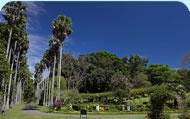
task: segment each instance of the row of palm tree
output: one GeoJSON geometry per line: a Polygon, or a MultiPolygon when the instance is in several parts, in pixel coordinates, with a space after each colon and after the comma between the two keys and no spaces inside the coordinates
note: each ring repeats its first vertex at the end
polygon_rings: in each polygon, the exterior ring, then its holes
{"type": "Polygon", "coordinates": [[[9,80],[5,79],[3,79],[4,85],[3,83],[4,90],[5,88],[3,99],[4,104],[3,106],[5,110],[9,109],[9,105],[13,106],[17,104],[21,103],[22,97],[23,83],[26,77],[26,75],[24,71],[22,72],[21,68],[27,65],[27,61],[26,54],[29,47],[29,42],[26,31],[26,21],[27,17],[25,13],[27,9],[23,4],[22,2],[8,2],[3,8],[6,14],[4,15],[3,15],[6,22],[5,23],[8,27],[9,34],[7,42],[6,57],[8,61],[10,64],[10,68],[11,72],[9,78],[9,80]],[[18,71],[18,70],[20,70],[19,74],[18,71]]]}
{"type": "Polygon", "coordinates": [[[39,104],[39,98],[40,92],[44,92],[44,96],[43,103],[44,106],[52,106],[54,101],[54,94],[55,76],[56,66],[58,66],[57,75],[58,78],[56,88],[56,96],[55,100],[60,100],[61,74],[61,70],[62,54],[62,50],[64,43],[65,39],[72,33],[72,29],[70,28],[72,25],[71,19],[68,17],[61,15],[59,15],[58,18],[53,20],[52,26],[52,30],[53,36],[50,36],[49,45],[50,47],[46,50],[40,63],[36,64],[35,69],[36,89],[36,103],[39,104]],[[46,79],[42,80],[42,76],[43,72],[47,69],[49,71],[48,75],[46,79]],[[41,89],[39,88],[42,87],[41,89]]]}

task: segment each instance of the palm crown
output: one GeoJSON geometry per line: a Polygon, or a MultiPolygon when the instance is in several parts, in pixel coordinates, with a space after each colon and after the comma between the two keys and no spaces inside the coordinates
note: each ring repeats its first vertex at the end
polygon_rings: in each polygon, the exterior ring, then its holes
{"type": "Polygon", "coordinates": [[[72,26],[71,18],[61,15],[59,15],[58,18],[53,20],[52,31],[54,35],[61,43],[64,42],[65,38],[72,33],[72,29],[69,27],[72,26]]]}

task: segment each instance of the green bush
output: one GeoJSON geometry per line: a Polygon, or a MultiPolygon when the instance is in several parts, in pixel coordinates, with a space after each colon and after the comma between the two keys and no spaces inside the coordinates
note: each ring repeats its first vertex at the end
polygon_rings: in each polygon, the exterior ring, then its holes
{"type": "Polygon", "coordinates": [[[63,112],[64,111],[73,111],[73,110],[70,106],[70,104],[68,104],[62,107],[63,112]]]}
{"type": "Polygon", "coordinates": [[[172,117],[167,113],[166,112],[163,116],[163,119],[170,119],[172,117]]]}
{"type": "Polygon", "coordinates": [[[90,112],[95,111],[96,104],[74,104],[72,105],[73,109],[74,110],[79,111],[83,109],[88,110],[90,112]]]}
{"type": "Polygon", "coordinates": [[[132,103],[131,103],[130,107],[131,105],[131,110],[134,111],[138,111],[138,108],[136,104],[132,103]]]}
{"type": "Polygon", "coordinates": [[[82,109],[86,109],[86,107],[84,105],[80,104],[73,104],[72,106],[74,110],[79,111],[82,109]]]}
{"type": "Polygon", "coordinates": [[[151,105],[150,110],[151,112],[149,116],[150,119],[159,119],[163,117],[163,114],[162,114],[164,110],[164,106],[170,98],[170,94],[169,96],[170,92],[169,94],[170,91],[165,88],[166,87],[160,86],[161,87],[160,89],[155,91],[151,96],[150,103],[151,101],[151,105]]]}
{"type": "Polygon", "coordinates": [[[119,111],[118,110],[116,106],[117,105],[108,105],[108,111],[115,112],[119,111]]]}

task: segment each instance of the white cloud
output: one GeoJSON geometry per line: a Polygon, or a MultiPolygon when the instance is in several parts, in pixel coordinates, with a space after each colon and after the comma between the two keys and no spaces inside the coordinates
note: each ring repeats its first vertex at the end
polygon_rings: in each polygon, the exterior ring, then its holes
{"type": "MultiPolygon", "coordinates": [[[[27,54],[28,60],[29,68],[32,73],[34,73],[35,69],[35,64],[40,62],[40,61],[42,58],[44,53],[47,49],[49,47],[48,44],[49,38],[47,37],[48,38],[38,35],[34,34],[30,34],[28,37],[30,42],[30,46],[27,54]]],[[[79,53],[74,51],[67,48],[63,47],[63,53],[70,53],[75,57],[77,57],[81,54],[79,53]]],[[[71,38],[67,38],[65,41],[65,45],[69,45],[73,42],[71,38]]],[[[43,75],[44,79],[47,75],[47,71],[44,71],[44,77],[43,75]]]]}
{"type": "Polygon", "coordinates": [[[46,11],[44,7],[45,5],[41,2],[37,2],[27,1],[22,3],[24,3],[24,4],[27,8],[27,13],[26,11],[27,15],[27,29],[30,30],[36,30],[37,26],[38,28],[40,24],[39,20],[40,16],[44,14],[46,11]]]}
{"type": "Polygon", "coordinates": [[[27,10],[29,14],[30,15],[34,16],[38,16],[44,13],[45,12],[47,11],[44,9],[44,4],[41,2],[25,1],[27,2],[24,2],[24,4],[28,9],[27,10]]]}
{"type": "Polygon", "coordinates": [[[27,54],[28,60],[29,68],[32,73],[34,73],[35,69],[35,64],[40,62],[41,58],[42,58],[43,54],[48,47],[48,41],[49,39],[42,36],[36,35],[30,34],[32,35],[29,35],[30,46],[27,54]]]}

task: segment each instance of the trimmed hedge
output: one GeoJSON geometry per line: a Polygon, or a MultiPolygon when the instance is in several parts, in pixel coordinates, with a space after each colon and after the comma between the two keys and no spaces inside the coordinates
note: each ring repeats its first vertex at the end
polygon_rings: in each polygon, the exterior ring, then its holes
{"type": "MultiPolygon", "coordinates": [[[[118,98],[114,96],[113,92],[105,92],[103,93],[81,93],[80,95],[81,99],[80,101],[81,103],[88,102],[95,102],[106,103],[108,104],[109,102],[113,103],[118,98]]],[[[132,89],[130,93],[129,94],[131,99],[133,99],[143,97],[148,97],[149,95],[157,90],[159,90],[163,87],[157,86],[151,86],[153,87],[142,88],[136,89],[132,89]]]]}
{"type": "MultiPolygon", "coordinates": [[[[90,112],[97,112],[96,108],[96,104],[74,104],[72,105],[73,109],[73,110],[78,111],[82,110],[80,109],[85,109],[89,111],[90,112]]],[[[122,111],[123,105],[100,105],[99,110],[101,112],[106,112],[104,111],[113,112],[117,112],[122,111]]]]}

